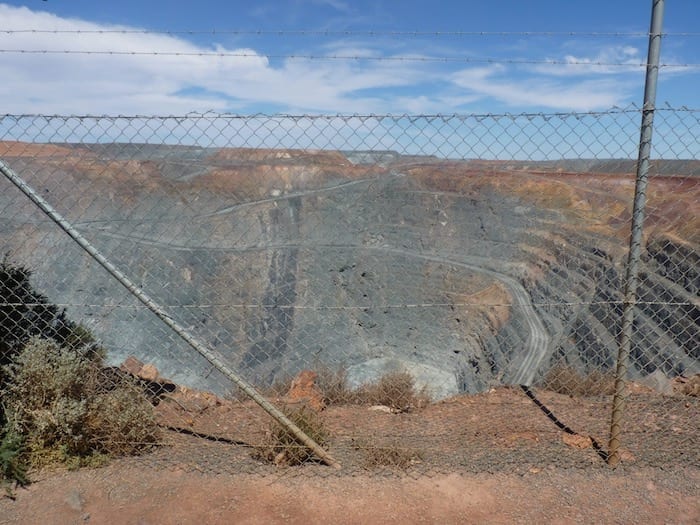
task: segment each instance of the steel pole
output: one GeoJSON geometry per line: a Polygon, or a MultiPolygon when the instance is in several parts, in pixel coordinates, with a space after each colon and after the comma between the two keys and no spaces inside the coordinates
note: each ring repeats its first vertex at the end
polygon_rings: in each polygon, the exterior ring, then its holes
{"type": "Polygon", "coordinates": [[[623,314],[616,369],[608,455],[608,464],[614,467],[620,462],[620,445],[626,393],[626,378],[632,341],[639,265],[642,241],[650,156],[660,54],[664,8],[664,0],[652,0],[652,10],[649,36],[648,53],[639,146],[630,241],[626,271],[623,314]]]}

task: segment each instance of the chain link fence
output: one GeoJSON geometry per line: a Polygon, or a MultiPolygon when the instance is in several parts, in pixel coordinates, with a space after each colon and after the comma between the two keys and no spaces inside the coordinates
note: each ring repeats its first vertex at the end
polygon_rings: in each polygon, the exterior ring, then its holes
{"type": "MultiPolygon", "coordinates": [[[[641,109],[632,107],[594,113],[492,115],[240,116],[210,114],[158,117],[7,115],[0,117],[0,159],[76,232],[134,285],[130,291],[5,177],[0,180],[0,243],[5,256],[2,306],[3,366],[34,336],[70,345],[66,330],[107,351],[98,383],[134,379],[153,404],[161,446],[137,459],[208,470],[265,472],[309,459],[308,449],[275,423],[264,403],[272,403],[347,470],[418,472],[522,470],[600,464],[606,457],[615,366],[624,304],[623,293],[641,109]],[[252,401],[248,385],[260,392],[263,403],[252,401]]],[[[699,464],[697,437],[699,374],[700,112],[683,108],[657,109],[640,281],[635,312],[622,462],[651,465],[699,464]]],[[[327,472],[329,468],[310,464],[302,472],[327,472]]]]}

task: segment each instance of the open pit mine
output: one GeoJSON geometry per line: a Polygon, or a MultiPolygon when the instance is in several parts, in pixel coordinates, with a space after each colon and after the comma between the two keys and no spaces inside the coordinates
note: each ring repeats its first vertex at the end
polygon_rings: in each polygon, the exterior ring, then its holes
{"type": "MultiPolygon", "coordinates": [[[[499,384],[531,384],[541,380],[551,367],[563,364],[584,373],[614,369],[622,317],[624,282],[634,184],[634,160],[568,160],[544,162],[449,160],[392,153],[219,148],[133,144],[37,144],[0,141],[0,158],[50,203],[106,257],[245,378],[263,386],[308,368],[343,368],[354,386],[394,370],[406,370],[437,399],[461,392],[478,392],[499,384]]],[[[11,260],[31,267],[37,288],[100,336],[114,364],[131,355],[155,364],[163,375],[184,384],[221,392],[229,388],[220,375],[117,283],[20,192],[4,180],[0,184],[0,244],[11,260]]],[[[700,161],[655,161],[652,166],[629,374],[631,379],[659,381],[700,372],[700,161]]]]}

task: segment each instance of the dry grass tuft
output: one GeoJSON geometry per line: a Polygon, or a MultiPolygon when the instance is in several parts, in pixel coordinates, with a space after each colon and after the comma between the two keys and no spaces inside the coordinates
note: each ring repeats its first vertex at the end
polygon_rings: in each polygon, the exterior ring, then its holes
{"type": "MultiPolygon", "coordinates": [[[[314,462],[318,460],[311,449],[304,444],[286,428],[275,421],[267,433],[267,442],[255,449],[253,456],[257,459],[272,463],[278,466],[294,466],[309,462],[314,462]]],[[[285,415],[309,437],[322,447],[328,442],[329,434],[319,414],[303,406],[298,410],[286,411],[285,415]]]]}
{"type": "Polygon", "coordinates": [[[325,402],[327,406],[338,405],[347,405],[353,403],[354,392],[350,389],[347,379],[347,371],[342,367],[334,370],[326,366],[318,367],[317,385],[323,396],[325,402]]]}
{"type": "MultiPolygon", "coordinates": [[[[361,405],[381,405],[386,406],[397,412],[405,412],[423,408],[432,402],[431,397],[424,389],[417,392],[412,376],[406,372],[393,372],[385,375],[376,382],[363,385],[355,389],[350,388],[347,378],[347,370],[342,367],[335,369],[325,366],[320,366],[313,370],[317,373],[316,386],[322,394],[326,406],[361,405]]],[[[294,377],[289,375],[275,381],[272,385],[260,389],[266,397],[276,399],[283,398],[288,392],[294,377]]],[[[227,395],[227,399],[238,400],[245,400],[248,396],[239,389],[234,389],[227,395]]]]}
{"type": "Polygon", "coordinates": [[[380,405],[386,406],[395,411],[404,412],[425,407],[431,402],[430,396],[424,391],[416,392],[412,376],[406,372],[394,372],[384,376],[377,382],[361,386],[359,389],[352,391],[351,402],[355,404],[380,405]]]}
{"type": "Polygon", "coordinates": [[[595,370],[586,374],[582,374],[572,367],[562,363],[557,363],[547,373],[542,382],[541,386],[548,390],[567,395],[581,397],[608,395],[614,394],[614,373],[611,371],[606,372],[595,370]]]}
{"type": "Polygon", "coordinates": [[[385,468],[392,468],[405,470],[423,461],[423,456],[421,452],[414,449],[403,447],[399,443],[394,443],[387,445],[379,445],[360,442],[356,442],[353,448],[363,453],[364,457],[362,464],[364,468],[368,469],[385,468]]]}

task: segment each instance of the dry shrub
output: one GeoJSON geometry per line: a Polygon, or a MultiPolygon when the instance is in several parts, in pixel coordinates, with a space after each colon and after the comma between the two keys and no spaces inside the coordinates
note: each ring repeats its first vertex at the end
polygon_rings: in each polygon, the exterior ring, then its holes
{"type": "Polygon", "coordinates": [[[558,363],[549,370],[542,382],[542,387],[549,390],[559,393],[572,396],[589,396],[610,395],[614,393],[614,374],[609,371],[605,372],[598,370],[583,374],[572,367],[562,363],[558,363]]]}
{"type": "MultiPolygon", "coordinates": [[[[326,406],[337,405],[344,405],[353,403],[355,397],[354,393],[350,388],[347,381],[347,371],[342,367],[335,369],[325,365],[319,365],[312,369],[316,374],[315,384],[322,396],[326,406]]],[[[284,375],[276,380],[268,387],[263,389],[265,395],[277,398],[284,397],[289,391],[295,376],[291,375],[284,375]]]]}
{"type": "Polygon", "coordinates": [[[46,465],[59,462],[75,466],[104,461],[104,456],[111,455],[132,454],[156,442],[159,432],[150,404],[142,391],[125,378],[122,383],[105,386],[100,384],[101,357],[90,350],[73,349],[60,346],[53,340],[32,338],[5,369],[7,381],[2,391],[6,410],[11,416],[12,430],[22,436],[26,444],[30,462],[34,465],[46,465]]]}
{"type": "MultiPolygon", "coordinates": [[[[288,373],[284,373],[278,377],[271,383],[252,383],[256,390],[264,396],[269,398],[276,399],[282,398],[289,392],[294,376],[288,373]]],[[[243,389],[235,385],[224,396],[227,400],[243,402],[251,398],[243,389]]]]}
{"type": "Polygon", "coordinates": [[[116,456],[135,455],[159,442],[160,434],[153,409],[151,404],[141,390],[135,384],[125,381],[111,391],[97,396],[91,406],[91,415],[88,423],[94,449],[116,456]]]}
{"type": "Polygon", "coordinates": [[[326,406],[339,405],[345,405],[353,403],[354,392],[350,389],[347,379],[347,372],[344,368],[332,369],[329,367],[320,367],[317,373],[318,375],[316,383],[323,396],[326,406]]]}
{"type": "Polygon", "coordinates": [[[700,397],[700,373],[694,375],[689,378],[679,377],[681,378],[676,378],[674,385],[674,390],[679,393],[683,395],[694,397],[700,397]]]}
{"type": "MultiPolygon", "coordinates": [[[[317,376],[315,384],[321,393],[326,406],[353,405],[384,405],[397,412],[404,412],[424,407],[431,402],[430,395],[424,390],[416,391],[413,378],[408,372],[394,372],[384,375],[376,382],[363,385],[356,389],[350,388],[347,378],[347,370],[342,367],[335,369],[323,365],[315,368],[317,376]]],[[[265,396],[275,398],[282,398],[288,393],[294,377],[289,375],[276,380],[273,384],[261,390],[265,396]]],[[[247,398],[246,394],[238,388],[229,393],[227,397],[234,400],[243,400],[247,398]]]]}
{"type": "Polygon", "coordinates": [[[290,374],[286,373],[275,379],[273,383],[267,387],[263,389],[265,395],[270,397],[277,398],[285,396],[289,392],[294,376],[290,374]]]}
{"type": "Polygon", "coordinates": [[[357,442],[353,448],[360,451],[364,454],[363,465],[364,468],[371,469],[382,467],[406,469],[423,461],[423,456],[421,452],[416,450],[400,446],[398,443],[380,446],[380,445],[357,442]]]}
{"type": "Polygon", "coordinates": [[[416,393],[413,377],[407,372],[393,372],[385,375],[376,382],[364,385],[352,392],[351,401],[356,404],[383,405],[396,411],[403,412],[418,408],[422,408],[430,403],[430,396],[423,390],[416,393]]]}
{"type": "Polygon", "coordinates": [[[85,455],[89,448],[88,438],[83,431],[88,413],[88,399],[85,391],[94,381],[96,370],[94,364],[77,353],[61,347],[51,340],[31,339],[6,369],[8,379],[4,394],[7,401],[7,409],[13,416],[14,425],[25,438],[30,449],[54,448],[65,447],[69,454],[85,455]]]}
{"type": "MultiPolygon", "coordinates": [[[[311,449],[303,443],[289,430],[275,421],[267,433],[266,443],[256,448],[254,457],[274,464],[278,466],[291,466],[300,465],[307,462],[313,462],[318,460],[311,449]]],[[[296,410],[287,410],[285,414],[293,423],[318,445],[323,446],[328,442],[329,434],[319,414],[309,409],[303,407],[296,410]]]]}
{"type": "MultiPolygon", "coordinates": [[[[322,394],[324,401],[327,406],[348,404],[352,402],[353,394],[347,383],[347,371],[342,367],[335,369],[325,365],[320,365],[312,368],[317,375],[315,382],[316,386],[322,394]]],[[[292,374],[284,374],[277,377],[271,385],[260,388],[260,390],[266,397],[279,398],[284,397],[290,390],[292,383],[296,376],[292,374]]],[[[238,392],[230,396],[238,399],[242,399],[248,396],[237,388],[238,392]]]]}

